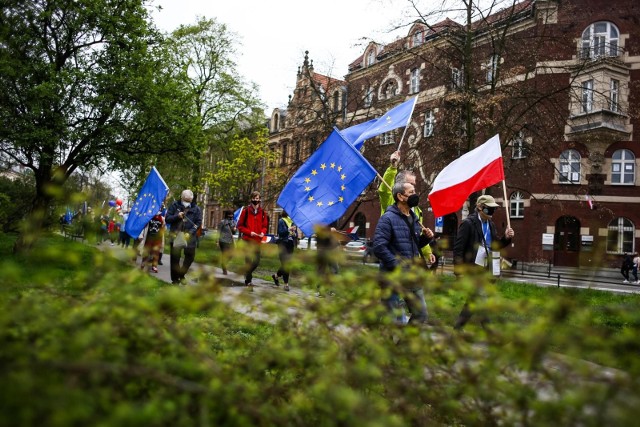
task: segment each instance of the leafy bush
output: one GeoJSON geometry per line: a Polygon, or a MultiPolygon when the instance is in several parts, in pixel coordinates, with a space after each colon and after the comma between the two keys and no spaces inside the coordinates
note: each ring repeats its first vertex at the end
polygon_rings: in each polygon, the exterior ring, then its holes
{"type": "MultiPolygon", "coordinates": [[[[544,295],[531,287],[531,298],[501,297],[500,286],[487,289],[487,300],[479,300],[472,308],[489,312],[493,321],[486,332],[474,321],[460,334],[450,327],[471,286],[420,271],[410,272],[427,285],[428,304],[433,323],[424,328],[395,326],[381,308],[376,271],[358,272],[345,268],[330,284],[337,296],[321,299],[274,291],[249,293],[239,288],[224,288],[213,277],[201,276],[198,286],[178,287],[164,284],[87,246],[53,237],[44,240],[33,254],[19,259],[6,258],[0,268],[4,276],[0,293],[0,425],[185,425],[363,425],[368,426],[443,425],[633,425],[638,401],[638,327],[640,323],[637,296],[624,297],[596,311],[579,299],[580,291],[544,295]],[[585,354],[602,365],[580,359],[585,354]]],[[[1,237],[0,250],[10,246],[1,237]]],[[[312,273],[302,279],[314,284],[312,273]]]]}

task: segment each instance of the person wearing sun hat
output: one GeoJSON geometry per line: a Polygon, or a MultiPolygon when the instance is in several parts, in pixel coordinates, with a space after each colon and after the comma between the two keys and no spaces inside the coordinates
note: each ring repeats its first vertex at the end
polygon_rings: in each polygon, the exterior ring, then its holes
{"type": "MultiPolygon", "coordinates": [[[[491,276],[487,270],[491,268],[491,251],[498,251],[511,243],[514,233],[512,227],[507,227],[502,235],[498,234],[496,227],[492,220],[494,213],[499,206],[493,197],[485,194],[477,198],[474,212],[461,222],[453,247],[454,265],[454,272],[458,278],[469,274],[476,281],[478,294],[482,294],[481,288],[487,276],[491,276]]],[[[455,328],[460,329],[471,319],[471,312],[469,308],[469,301],[467,301],[457,319],[455,328]]],[[[488,320],[484,315],[480,322],[484,327],[488,320]]]]}

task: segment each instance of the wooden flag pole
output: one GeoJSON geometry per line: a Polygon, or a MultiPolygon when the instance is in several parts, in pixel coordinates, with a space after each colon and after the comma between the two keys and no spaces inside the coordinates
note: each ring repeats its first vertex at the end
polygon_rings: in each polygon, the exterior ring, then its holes
{"type": "Polygon", "coordinates": [[[511,228],[510,221],[509,209],[509,205],[507,197],[506,186],[505,180],[502,180],[503,192],[504,201],[505,205],[505,209],[508,227],[511,228]]]}

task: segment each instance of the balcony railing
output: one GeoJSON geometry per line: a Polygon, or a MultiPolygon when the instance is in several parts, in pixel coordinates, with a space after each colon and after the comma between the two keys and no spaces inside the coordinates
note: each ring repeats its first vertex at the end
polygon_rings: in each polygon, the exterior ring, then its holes
{"type": "Polygon", "coordinates": [[[623,55],[624,51],[617,43],[600,43],[595,45],[587,47],[583,47],[579,49],[578,54],[579,59],[586,60],[595,60],[608,57],[611,58],[619,57],[623,55]]]}

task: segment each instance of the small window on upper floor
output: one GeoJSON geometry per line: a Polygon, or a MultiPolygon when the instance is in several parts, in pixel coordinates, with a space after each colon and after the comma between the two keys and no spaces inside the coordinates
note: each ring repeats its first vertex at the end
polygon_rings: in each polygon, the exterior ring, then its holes
{"type": "Polygon", "coordinates": [[[559,183],[566,184],[580,184],[581,166],[581,156],[577,150],[570,149],[562,152],[559,161],[559,183]]]}
{"type": "Polygon", "coordinates": [[[373,101],[374,91],[372,87],[369,87],[365,95],[364,104],[365,107],[369,107],[372,105],[373,101]]]}
{"type": "Polygon", "coordinates": [[[584,113],[588,113],[593,110],[594,92],[594,81],[592,79],[582,82],[581,89],[581,111],[584,113]]]}
{"type": "Polygon", "coordinates": [[[387,99],[388,99],[396,95],[397,95],[398,88],[397,83],[395,80],[390,80],[385,84],[384,89],[384,94],[387,99]]]}
{"type": "Polygon", "coordinates": [[[510,214],[511,218],[524,218],[524,197],[522,193],[516,190],[510,197],[510,214]]]}
{"type": "Polygon", "coordinates": [[[617,150],[612,154],[611,171],[611,184],[624,185],[635,185],[635,177],[636,161],[633,151],[626,149],[617,150]]]}
{"type": "Polygon", "coordinates": [[[333,112],[337,112],[340,111],[340,91],[335,91],[333,95],[333,112]]]}
{"type": "Polygon", "coordinates": [[[281,165],[286,165],[287,163],[287,151],[288,147],[287,144],[283,144],[282,146],[281,157],[281,165]]]}
{"type": "Polygon", "coordinates": [[[512,154],[511,159],[522,159],[527,157],[527,150],[525,136],[524,131],[521,130],[513,137],[509,143],[512,149],[512,154]]]}
{"type": "Polygon", "coordinates": [[[279,114],[275,114],[277,115],[274,115],[273,123],[273,127],[272,131],[275,132],[279,130],[279,114]]]}
{"type": "Polygon", "coordinates": [[[455,89],[459,89],[463,87],[464,85],[464,76],[463,71],[464,70],[453,67],[451,70],[451,78],[452,88],[455,89]]]}
{"type": "Polygon", "coordinates": [[[367,67],[372,65],[375,63],[375,59],[376,55],[375,52],[375,48],[374,50],[373,48],[369,50],[367,54],[366,65],[367,67]]]}
{"type": "Polygon", "coordinates": [[[430,110],[425,113],[425,115],[424,134],[423,132],[424,137],[429,137],[433,136],[436,122],[434,114],[432,110],[430,110]]]}
{"type": "Polygon", "coordinates": [[[412,39],[412,47],[418,46],[422,44],[424,41],[424,33],[422,30],[418,30],[413,34],[412,39]]]}
{"type": "Polygon", "coordinates": [[[619,88],[620,84],[619,80],[615,79],[611,79],[610,82],[609,103],[609,107],[610,111],[615,112],[620,112],[619,97],[619,88]]]}
{"type": "Polygon", "coordinates": [[[420,70],[417,66],[416,68],[412,69],[410,75],[410,93],[415,94],[413,93],[418,93],[420,89],[420,70]]]}
{"type": "Polygon", "coordinates": [[[395,140],[395,131],[388,131],[390,132],[383,133],[380,137],[380,145],[387,145],[394,144],[395,140]]]}
{"type": "Polygon", "coordinates": [[[492,55],[484,66],[486,73],[486,82],[489,84],[493,82],[496,77],[497,72],[497,68],[499,61],[498,55],[492,55]]]}
{"type": "Polygon", "coordinates": [[[582,35],[580,57],[584,59],[594,59],[607,56],[618,56],[621,52],[619,46],[619,32],[616,26],[610,22],[602,21],[591,24],[583,31],[582,35]]]}

